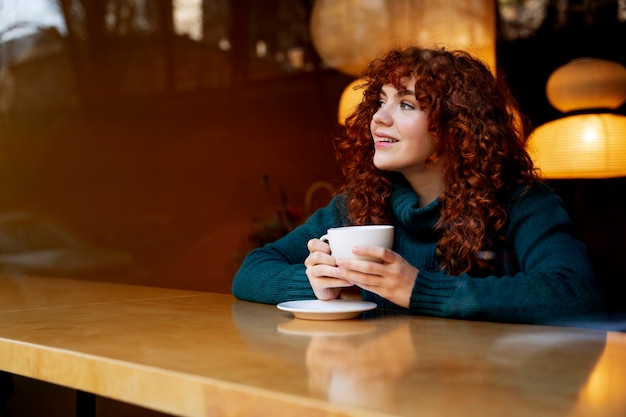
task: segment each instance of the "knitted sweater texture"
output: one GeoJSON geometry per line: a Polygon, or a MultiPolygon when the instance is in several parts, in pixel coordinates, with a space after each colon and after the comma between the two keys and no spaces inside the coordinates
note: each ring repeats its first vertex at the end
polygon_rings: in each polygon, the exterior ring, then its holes
{"type": "MultiPolygon", "coordinates": [[[[573,236],[573,224],[559,197],[545,185],[533,188],[524,193],[520,189],[513,192],[507,210],[505,241],[491,253],[495,269],[491,271],[473,271],[454,276],[439,268],[435,249],[439,237],[433,227],[439,216],[439,203],[435,201],[425,207],[419,208],[418,197],[406,182],[395,181],[391,200],[395,230],[393,249],[419,270],[412,292],[408,311],[414,314],[453,318],[521,323],[555,323],[580,322],[593,317],[601,310],[601,299],[595,276],[583,244],[573,236]]],[[[305,272],[304,260],[309,254],[307,243],[309,239],[322,236],[329,228],[346,225],[345,206],[341,196],[337,196],[327,206],[316,211],[306,222],[281,239],[250,252],[234,277],[232,291],[238,299],[271,304],[292,300],[311,299],[315,297],[305,272]]],[[[379,308],[406,310],[372,293],[362,290],[363,299],[377,303],[379,308]]]]}

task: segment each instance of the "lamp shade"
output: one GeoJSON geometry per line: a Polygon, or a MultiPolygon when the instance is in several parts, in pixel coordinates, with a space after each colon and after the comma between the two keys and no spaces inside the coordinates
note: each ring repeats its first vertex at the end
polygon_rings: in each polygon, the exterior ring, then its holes
{"type": "Polygon", "coordinates": [[[626,116],[604,113],[602,114],[583,114],[570,116],[549,122],[538,127],[532,134],[529,141],[529,151],[537,167],[541,169],[542,175],[547,178],[559,179],[576,178],[609,178],[626,176],[626,116]]]}
{"type": "Polygon", "coordinates": [[[366,81],[360,77],[359,79],[352,81],[344,90],[340,98],[338,109],[338,120],[341,125],[345,125],[345,120],[356,108],[363,98],[363,89],[358,87],[366,81]]]}
{"type": "Polygon", "coordinates": [[[405,47],[411,45],[427,47],[441,46],[451,49],[463,49],[482,59],[493,69],[495,68],[495,2],[490,0],[370,0],[316,0],[313,6],[310,21],[310,31],[313,45],[326,65],[353,76],[360,76],[367,63],[384,51],[394,47],[405,47]]]}
{"type": "Polygon", "coordinates": [[[617,62],[594,58],[578,58],[556,69],[550,76],[546,84],[546,95],[552,106],[564,113],[581,110],[594,108],[617,109],[626,99],[626,68],[617,62]]]}

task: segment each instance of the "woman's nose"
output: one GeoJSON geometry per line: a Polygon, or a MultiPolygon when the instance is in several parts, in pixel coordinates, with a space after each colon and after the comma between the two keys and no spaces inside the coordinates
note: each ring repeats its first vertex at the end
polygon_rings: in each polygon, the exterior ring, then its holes
{"type": "Polygon", "coordinates": [[[387,125],[391,124],[391,118],[388,111],[384,107],[380,107],[374,114],[373,117],[373,121],[378,124],[382,124],[387,125]]]}

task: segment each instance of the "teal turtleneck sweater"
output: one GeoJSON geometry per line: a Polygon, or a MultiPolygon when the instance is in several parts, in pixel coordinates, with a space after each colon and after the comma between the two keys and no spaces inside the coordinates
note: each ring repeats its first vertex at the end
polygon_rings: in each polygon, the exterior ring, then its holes
{"type": "MultiPolygon", "coordinates": [[[[405,181],[395,181],[391,199],[395,230],[393,250],[419,269],[411,296],[409,310],[415,314],[453,318],[524,323],[577,323],[594,317],[601,310],[601,299],[594,274],[584,246],[572,236],[572,223],[558,196],[544,184],[522,194],[520,189],[513,193],[508,206],[505,242],[492,252],[495,271],[473,271],[456,276],[450,275],[438,267],[435,251],[438,236],[433,227],[439,216],[438,200],[421,209],[418,204],[418,197],[405,181]]],[[[238,299],[271,304],[292,300],[315,299],[302,263],[308,255],[307,243],[309,239],[323,235],[330,228],[347,224],[342,196],[337,196],[327,206],[318,210],[301,226],[282,238],[249,253],[234,278],[232,289],[238,299]]],[[[372,293],[362,290],[363,299],[377,303],[380,308],[406,310],[372,293]]]]}

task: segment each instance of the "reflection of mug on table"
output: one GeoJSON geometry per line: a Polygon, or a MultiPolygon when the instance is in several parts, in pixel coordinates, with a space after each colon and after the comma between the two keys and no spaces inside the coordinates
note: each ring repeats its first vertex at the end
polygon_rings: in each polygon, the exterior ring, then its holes
{"type": "Polygon", "coordinates": [[[361,225],[359,226],[347,226],[328,229],[327,234],[323,235],[320,239],[329,243],[332,256],[336,258],[352,258],[380,262],[379,259],[369,257],[359,256],[352,253],[353,246],[379,246],[387,248],[392,248],[394,235],[394,227],[391,225],[361,225]]]}
{"type": "Polygon", "coordinates": [[[404,323],[388,332],[373,338],[369,334],[363,337],[349,336],[313,335],[307,350],[306,363],[309,373],[309,387],[312,392],[322,395],[331,401],[385,410],[393,406],[395,385],[415,366],[417,359],[411,339],[408,323],[404,323]]]}

